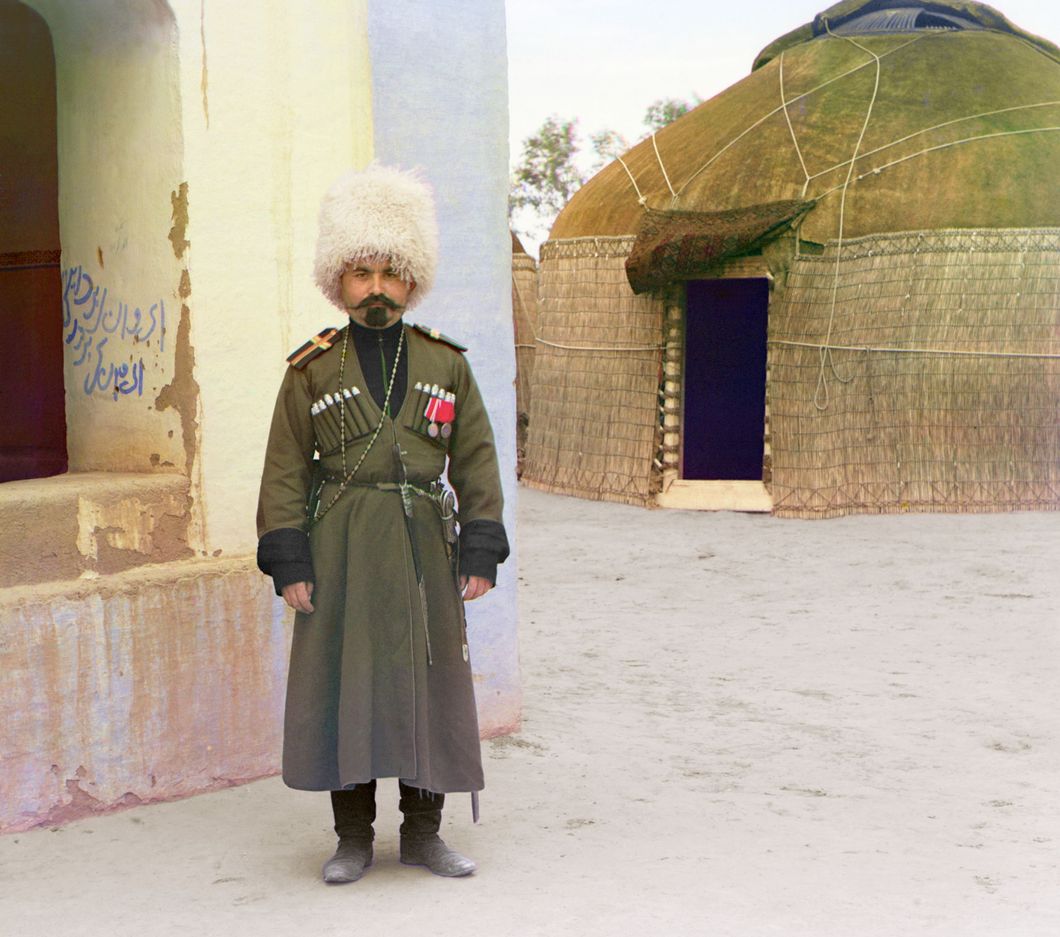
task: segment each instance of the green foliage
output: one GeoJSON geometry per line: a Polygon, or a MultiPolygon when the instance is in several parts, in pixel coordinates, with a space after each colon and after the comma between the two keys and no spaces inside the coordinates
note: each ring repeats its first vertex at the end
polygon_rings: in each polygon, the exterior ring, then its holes
{"type": "Polygon", "coordinates": [[[609,129],[604,129],[590,135],[590,142],[595,158],[591,171],[593,175],[605,166],[630,148],[630,144],[622,134],[609,129]]]}
{"type": "Polygon", "coordinates": [[[576,139],[577,120],[561,120],[556,114],[547,118],[539,130],[524,141],[522,159],[513,173],[509,207],[509,213],[522,209],[528,209],[542,216],[556,216],[585,179],[573,160],[579,149],[576,139]]]}
{"type": "Polygon", "coordinates": [[[689,101],[673,98],[662,98],[651,103],[646,110],[643,124],[649,128],[649,133],[653,133],[684,115],[703,101],[698,96],[694,96],[694,100],[689,101]]]}
{"type": "MultiPolygon", "coordinates": [[[[589,149],[593,160],[579,160],[582,150],[579,140],[578,120],[550,115],[536,132],[524,140],[521,158],[512,174],[509,201],[509,222],[513,229],[531,243],[546,235],[556,217],[584,182],[630,148],[630,143],[622,134],[607,128],[589,134],[589,149]]],[[[648,106],[643,123],[654,132],[686,113],[702,101],[697,96],[691,102],[673,98],[659,99],[648,106]]]]}

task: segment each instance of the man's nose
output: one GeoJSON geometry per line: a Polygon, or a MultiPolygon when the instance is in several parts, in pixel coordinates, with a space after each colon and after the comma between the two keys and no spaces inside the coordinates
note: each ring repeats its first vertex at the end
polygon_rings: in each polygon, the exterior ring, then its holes
{"type": "Polygon", "coordinates": [[[380,294],[384,292],[385,277],[383,272],[376,271],[372,273],[372,293],[376,294],[380,294]]]}

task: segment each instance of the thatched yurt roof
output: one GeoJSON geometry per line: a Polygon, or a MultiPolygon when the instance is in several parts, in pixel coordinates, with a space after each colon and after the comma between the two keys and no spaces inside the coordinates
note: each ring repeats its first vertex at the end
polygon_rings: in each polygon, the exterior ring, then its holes
{"type": "Polygon", "coordinates": [[[779,38],[762,50],[756,58],[752,70],[757,69],[790,48],[832,31],[836,35],[856,34],[861,31],[907,31],[918,28],[954,29],[990,29],[1020,37],[1055,57],[1060,50],[1051,42],[1022,30],[998,11],[984,4],[973,2],[918,2],[911,0],[903,3],[857,0],[844,0],[816,16],[814,20],[779,38]]]}
{"type": "Polygon", "coordinates": [[[750,75],[631,149],[584,185],[560,214],[541,252],[539,321],[524,482],[567,493],[650,505],[678,471],[686,440],[682,415],[684,280],[770,276],[763,479],[776,513],[827,517],[852,511],[1054,509],[1060,506],[1060,123],[1060,49],[1027,33],[979,2],[844,0],[762,50],[750,75]]]}
{"type": "Polygon", "coordinates": [[[847,180],[842,234],[851,238],[876,232],[964,227],[1018,227],[1056,224],[1060,217],[1060,192],[1055,173],[1060,154],[1060,50],[1047,41],[1026,35],[990,7],[972,2],[907,3],[943,13],[967,25],[964,29],[843,34],[857,16],[900,4],[847,0],[818,15],[813,22],[776,41],[759,56],[753,73],[636,146],[583,186],[556,220],[550,239],[636,234],[645,208],[713,212],[790,200],[815,200],[816,206],[802,225],[803,238],[823,243],[839,234],[839,213],[847,180]]]}

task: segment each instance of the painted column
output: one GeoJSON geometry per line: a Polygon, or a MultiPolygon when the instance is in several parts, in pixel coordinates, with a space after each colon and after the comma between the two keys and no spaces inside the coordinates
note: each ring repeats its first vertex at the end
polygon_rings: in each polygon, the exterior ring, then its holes
{"type": "Polygon", "coordinates": [[[440,258],[437,285],[414,317],[469,346],[469,358],[491,415],[506,486],[505,522],[514,554],[500,570],[496,590],[467,607],[483,734],[499,734],[518,726],[521,703],[518,678],[515,531],[515,368],[511,300],[511,240],[507,223],[508,157],[506,36],[503,5],[489,0],[451,0],[443,5],[427,0],[369,0],[369,26],[372,66],[375,151],[380,162],[422,167],[435,192],[440,226],[440,258]]]}

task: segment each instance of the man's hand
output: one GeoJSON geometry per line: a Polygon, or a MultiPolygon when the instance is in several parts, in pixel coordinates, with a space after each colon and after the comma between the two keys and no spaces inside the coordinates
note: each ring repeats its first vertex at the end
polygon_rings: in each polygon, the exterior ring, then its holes
{"type": "Polygon", "coordinates": [[[493,587],[489,580],[482,577],[474,576],[467,576],[461,575],[460,582],[464,601],[471,601],[485,594],[493,587]]]}
{"type": "Polygon", "coordinates": [[[314,607],[310,601],[314,587],[313,583],[303,581],[287,585],[281,590],[283,598],[288,605],[296,610],[308,614],[313,613],[314,607]]]}

